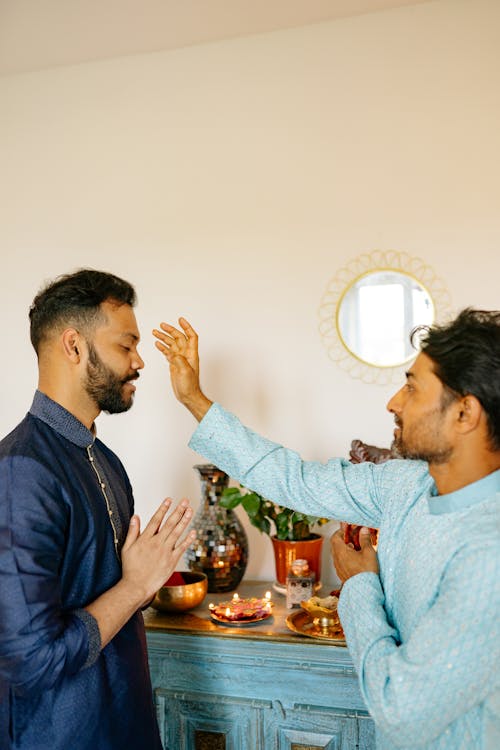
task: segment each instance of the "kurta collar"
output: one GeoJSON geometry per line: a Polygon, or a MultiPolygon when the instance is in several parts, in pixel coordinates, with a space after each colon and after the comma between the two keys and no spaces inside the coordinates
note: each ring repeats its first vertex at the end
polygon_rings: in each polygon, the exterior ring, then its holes
{"type": "Polygon", "coordinates": [[[31,414],[44,422],[68,440],[80,447],[85,448],[91,446],[95,439],[95,431],[90,430],[73,415],[60,405],[38,390],[36,390],[32,405],[30,409],[31,414]]]}
{"type": "Polygon", "coordinates": [[[454,492],[447,494],[429,497],[428,501],[430,514],[437,515],[461,510],[480,503],[494,496],[495,494],[500,493],[500,469],[491,474],[454,492]]]}

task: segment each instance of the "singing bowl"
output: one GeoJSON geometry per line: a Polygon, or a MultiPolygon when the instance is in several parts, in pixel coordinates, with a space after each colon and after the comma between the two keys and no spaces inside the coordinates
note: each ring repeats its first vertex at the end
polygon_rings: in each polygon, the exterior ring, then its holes
{"type": "Polygon", "coordinates": [[[194,608],[200,604],[206,596],[208,585],[208,580],[206,574],[199,572],[188,572],[182,571],[182,575],[185,581],[185,584],[170,586],[163,585],[155,596],[150,606],[157,610],[171,613],[187,611],[194,608]]]}

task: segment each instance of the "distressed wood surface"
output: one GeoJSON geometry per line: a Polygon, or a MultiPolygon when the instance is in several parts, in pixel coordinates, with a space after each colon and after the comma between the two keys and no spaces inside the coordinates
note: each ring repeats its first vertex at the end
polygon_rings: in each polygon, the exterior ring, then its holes
{"type": "Polygon", "coordinates": [[[244,582],[237,591],[241,597],[262,596],[270,589],[275,604],[272,617],[259,623],[240,627],[219,625],[210,619],[209,603],[232,598],[232,594],[208,595],[200,607],[188,613],[172,615],[149,609],[145,613],[150,669],[162,739],[169,750],[292,750],[307,748],[326,750],[372,750],[374,746],[373,726],[359,691],[357,678],[347,647],[293,633],[286,625],[285,597],[274,592],[268,582],[244,582]]]}

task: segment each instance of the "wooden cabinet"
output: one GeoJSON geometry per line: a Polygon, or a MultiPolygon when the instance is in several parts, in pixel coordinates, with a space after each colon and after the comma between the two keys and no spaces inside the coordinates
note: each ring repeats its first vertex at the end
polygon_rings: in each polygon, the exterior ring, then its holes
{"type": "MultiPolygon", "coordinates": [[[[149,609],[145,614],[151,675],[162,739],[167,750],[356,750],[371,750],[375,747],[373,725],[360,694],[356,675],[347,648],[293,633],[287,627],[284,597],[274,594],[274,616],[260,623],[240,627],[217,625],[210,620],[208,605],[232,595],[208,595],[200,608],[181,615],[161,614],[149,609]]],[[[263,596],[269,583],[242,583],[238,591],[241,596],[263,596]]]]}

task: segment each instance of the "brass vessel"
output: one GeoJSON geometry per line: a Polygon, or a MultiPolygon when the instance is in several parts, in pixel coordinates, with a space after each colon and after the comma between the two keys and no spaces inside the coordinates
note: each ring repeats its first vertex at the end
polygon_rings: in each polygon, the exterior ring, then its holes
{"type": "Polygon", "coordinates": [[[184,584],[169,586],[164,585],[156,594],[151,606],[159,611],[170,612],[183,612],[194,608],[200,604],[206,596],[208,585],[208,580],[206,575],[201,572],[183,572],[181,574],[185,582],[184,584]]]}

